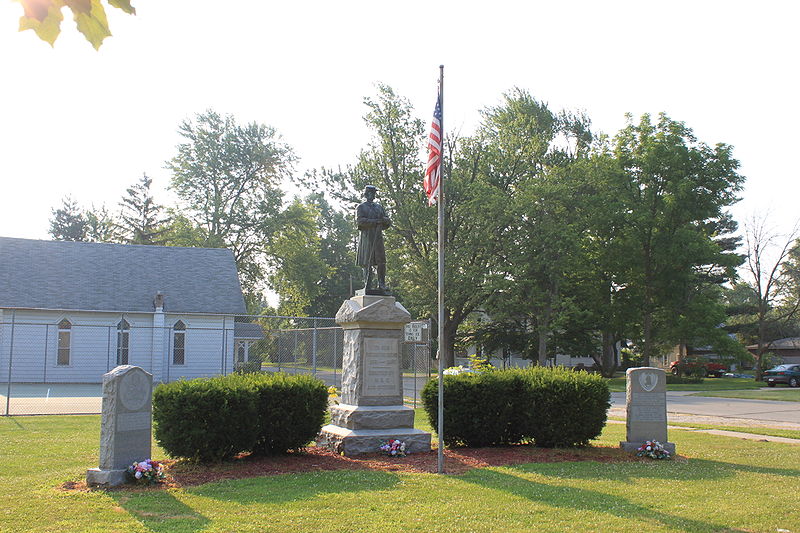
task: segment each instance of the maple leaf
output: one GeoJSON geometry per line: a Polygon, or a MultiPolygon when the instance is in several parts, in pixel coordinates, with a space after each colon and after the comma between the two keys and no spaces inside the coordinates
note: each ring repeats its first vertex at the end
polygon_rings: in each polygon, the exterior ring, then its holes
{"type": "MultiPolygon", "coordinates": [[[[24,14],[20,19],[19,31],[33,30],[39,38],[53,45],[61,31],[60,24],[63,19],[62,8],[67,6],[72,12],[77,28],[96,49],[100,47],[104,39],[111,35],[105,10],[100,0],[15,0],[22,5],[24,14]]],[[[135,14],[135,9],[131,4],[131,0],[107,0],[108,5],[121,10],[129,14],[135,14]]]]}

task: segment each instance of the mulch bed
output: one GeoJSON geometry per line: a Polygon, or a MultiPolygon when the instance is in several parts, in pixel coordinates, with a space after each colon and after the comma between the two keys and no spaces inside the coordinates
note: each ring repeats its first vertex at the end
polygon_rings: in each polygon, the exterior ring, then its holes
{"type": "MultiPolygon", "coordinates": [[[[323,448],[309,447],[301,451],[279,456],[261,457],[241,456],[229,462],[211,465],[201,465],[171,460],[163,461],[167,475],[167,481],[156,486],[164,488],[193,486],[217,481],[293,473],[341,470],[372,470],[407,473],[436,473],[438,469],[438,451],[411,454],[404,457],[389,457],[382,454],[367,454],[355,457],[345,457],[323,448]]],[[[445,474],[461,474],[471,469],[529,463],[573,462],[577,461],[620,462],[640,461],[641,459],[618,448],[602,447],[592,447],[571,449],[548,449],[522,445],[493,447],[446,449],[444,453],[445,474]]],[[[89,490],[84,481],[64,483],[60,488],[64,490],[89,490]]],[[[128,485],[120,488],[131,490],[132,486],[128,485]]]]}

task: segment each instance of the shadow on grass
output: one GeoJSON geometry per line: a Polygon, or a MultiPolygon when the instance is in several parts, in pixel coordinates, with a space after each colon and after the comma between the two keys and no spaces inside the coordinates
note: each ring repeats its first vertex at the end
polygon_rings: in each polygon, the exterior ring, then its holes
{"type": "Polygon", "coordinates": [[[210,520],[173,496],[170,492],[160,490],[153,490],[133,493],[112,492],[109,493],[119,506],[152,532],[163,533],[178,531],[183,532],[195,532],[203,530],[210,524],[210,520]]]}
{"type": "MultiPolygon", "coordinates": [[[[570,487],[547,485],[495,470],[480,470],[470,472],[460,477],[461,480],[483,487],[503,492],[554,507],[578,511],[587,511],[612,515],[628,520],[633,519],[647,523],[656,521],[670,528],[683,531],[709,531],[722,529],[724,526],[694,519],[670,515],[616,496],[596,491],[570,487]]],[[[733,529],[724,529],[728,531],[741,531],[733,529]]]]}
{"type": "Polygon", "coordinates": [[[800,470],[791,468],[778,468],[746,465],[702,459],[690,459],[686,461],[652,461],[599,464],[597,468],[582,468],[569,463],[554,464],[526,464],[509,466],[508,468],[525,472],[533,472],[545,476],[554,475],[576,479],[601,479],[625,481],[630,479],[681,480],[710,481],[733,477],[738,472],[783,476],[795,480],[800,474],[800,470]]]}
{"type": "Polygon", "coordinates": [[[210,483],[186,489],[187,493],[214,499],[242,504],[260,503],[271,504],[278,504],[296,500],[310,499],[323,494],[385,490],[399,483],[399,476],[387,472],[366,470],[339,470],[257,477],[223,481],[210,483]]]}

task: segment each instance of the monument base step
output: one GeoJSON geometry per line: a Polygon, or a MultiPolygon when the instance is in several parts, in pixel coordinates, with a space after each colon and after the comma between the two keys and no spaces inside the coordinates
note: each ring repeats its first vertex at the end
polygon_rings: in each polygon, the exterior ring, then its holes
{"type": "Polygon", "coordinates": [[[391,439],[397,439],[403,441],[406,445],[406,453],[418,453],[431,451],[431,434],[417,429],[409,428],[349,429],[330,424],[323,427],[317,438],[317,445],[330,449],[336,453],[342,453],[346,456],[351,456],[370,453],[379,453],[381,445],[391,439]]]}
{"type": "Polygon", "coordinates": [[[414,409],[403,405],[385,406],[359,406],[343,404],[330,407],[331,419],[331,425],[349,429],[381,429],[414,428],[414,409]]]}
{"type": "Polygon", "coordinates": [[[112,487],[121,485],[127,482],[126,470],[102,470],[98,468],[95,468],[87,470],[86,477],[87,485],[94,487],[112,487]]]}
{"type": "MultiPolygon", "coordinates": [[[[624,451],[629,452],[636,453],[638,449],[642,446],[643,442],[633,442],[621,441],[620,446],[624,451]]],[[[666,451],[669,452],[670,456],[674,456],[676,453],[676,444],[669,442],[660,442],[666,451]]]]}

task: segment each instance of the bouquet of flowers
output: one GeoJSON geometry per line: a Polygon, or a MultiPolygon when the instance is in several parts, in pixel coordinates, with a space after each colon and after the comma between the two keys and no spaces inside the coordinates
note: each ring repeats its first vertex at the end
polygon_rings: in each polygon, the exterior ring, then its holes
{"type": "Polygon", "coordinates": [[[401,456],[401,457],[406,455],[406,447],[405,443],[399,440],[395,439],[391,439],[384,443],[380,446],[380,450],[390,456],[401,456]]]}
{"type": "Polygon", "coordinates": [[[660,442],[648,440],[639,447],[636,454],[638,456],[646,456],[655,459],[670,459],[670,454],[663,446],[660,442]]]}
{"type": "Polygon", "coordinates": [[[165,479],[165,475],[163,471],[163,466],[157,461],[149,459],[142,461],[132,463],[127,469],[127,475],[131,481],[149,484],[154,484],[162,481],[165,479]]]}

